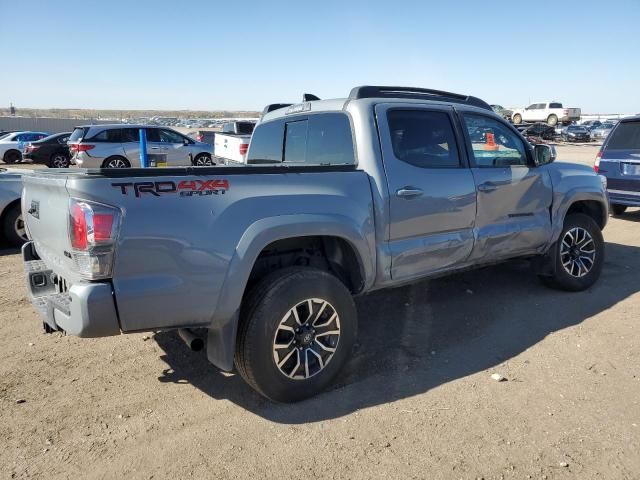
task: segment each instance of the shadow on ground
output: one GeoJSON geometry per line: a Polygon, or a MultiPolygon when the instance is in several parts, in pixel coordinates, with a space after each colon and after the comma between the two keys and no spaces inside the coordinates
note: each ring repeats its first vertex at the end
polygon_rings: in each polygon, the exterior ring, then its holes
{"type": "Polygon", "coordinates": [[[553,332],[575,325],[625,299],[640,290],[636,272],[640,269],[640,248],[608,243],[606,249],[607,258],[601,279],[590,291],[571,293],[550,290],[539,282],[526,261],[518,261],[391,290],[375,292],[358,299],[359,323],[359,341],[352,358],[331,390],[307,401],[291,405],[278,405],[265,400],[248,387],[238,375],[224,375],[207,362],[205,355],[190,352],[174,332],[159,333],[154,337],[165,353],[162,358],[169,366],[158,380],[165,382],[190,383],[215,399],[227,399],[271,421],[294,424],[335,418],[369,406],[385,403],[423,393],[437,386],[494,366],[521,353],[553,332]]]}

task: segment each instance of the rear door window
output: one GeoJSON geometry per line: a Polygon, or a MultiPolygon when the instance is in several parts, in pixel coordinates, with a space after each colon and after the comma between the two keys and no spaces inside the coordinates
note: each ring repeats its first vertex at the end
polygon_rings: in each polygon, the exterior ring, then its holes
{"type": "Polygon", "coordinates": [[[123,129],[122,130],[122,142],[124,143],[139,142],[139,129],[131,128],[125,128],[123,129]]]}
{"type": "Polygon", "coordinates": [[[621,122],[612,132],[606,146],[607,149],[626,150],[640,150],[640,121],[632,121],[628,122],[621,122]]]}
{"type": "Polygon", "coordinates": [[[454,133],[448,113],[439,111],[415,110],[407,110],[395,109],[389,111],[387,115],[394,154],[397,159],[415,166],[423,168],[455,168],[461,165],[454,133]]]}
{"type": "Polygon", "coordinates": [[[159,129],[155,128],[147,128],[146,131],[146,138],[148,142],[160,142],[161,140],[160,141],[159,129]]]}

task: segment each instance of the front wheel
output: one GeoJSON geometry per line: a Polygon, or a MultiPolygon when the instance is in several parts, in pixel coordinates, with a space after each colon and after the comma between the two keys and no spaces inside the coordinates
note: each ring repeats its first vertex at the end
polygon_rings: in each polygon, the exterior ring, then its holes
{"type": "Polygon", "coordinates": [[[613,204],[611,206],[611,211],[614,216],[620,215],[624,214],[627,209],[627,205],[613,204]]]}
{"type": "Polygon", "coordinates": [[[592,218],[584,214],[576,213],[567,216],[559,239],[549,252],[550,260],[554,262],[553,275],[542,277],[543,281],[549,286],[553,288],[570,291],[582,291],[593,285],[599,277],[603,266],[604,258],[604,241],[600,228],[592,218]]]}
{"type": "Polygon", "coordinates": [[[514,114],[512,118],[513,123],[517,125],[522,123],[522,116],[519,114],[514,114]]]}
{"type": "Polygon", "coordinates": [[[242,311],[236,349],[235,361],[237,369],[246,382],[265,397],[278,402],[296,402],[320,393],[332,382],[350,356],[357,330],[357,313],[351,294],[342,282],[329,273],[318,269],[303,267],[294,267],[281,270],[267,276],[254,287],[245,300],[242,311]]]}

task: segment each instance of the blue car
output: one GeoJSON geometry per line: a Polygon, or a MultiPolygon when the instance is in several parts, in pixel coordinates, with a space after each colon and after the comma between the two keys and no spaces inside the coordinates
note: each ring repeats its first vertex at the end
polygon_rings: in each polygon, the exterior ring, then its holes
{"type": "Polygon", "coordinates": [[[640,115],[623,119],[614,127],[606,139],[597,155],[594,168],[598,173],[606,177],[611,211],[615,215],[622,215],[629,206],[640,206],[640,115]]]}

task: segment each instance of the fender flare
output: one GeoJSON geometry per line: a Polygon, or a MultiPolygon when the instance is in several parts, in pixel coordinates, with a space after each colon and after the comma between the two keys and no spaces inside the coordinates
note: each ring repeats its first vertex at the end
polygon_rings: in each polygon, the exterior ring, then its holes
{"type": "Polygon", "coordinates": [[[373,283],[375,276],[375,245],[373,225],[356,226],[349,217],[344,216],[317,214],[297,214],[264,218],[253,223],[244,232],[230,260],[216,310],[208,330],[207,343],[207,356],[209,361],[223,370],[232,371],[237,330],[243,296],[253,267],[261,251],[272,242],[289,238],[309,236],[331,236],[343,239],[353,248],[365,281],[365,290],[373,283]]]}
{"type": "Polygon", "coordinates": [[[550,245],[553,245],[558,239],[562,231],[564,220],[568,211],[573,204],[583,201],[596,201],[601,205],[603,213],[602,223],[604,228],[608,218],[608,204],[605,193],[603,198],[603,192],[595,187],[587,189],[583,187],[576,187],[563,194],[561,203],[557,207],[552,218],[552,231],[550,245]]]}

